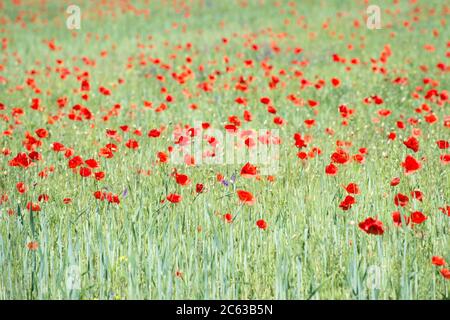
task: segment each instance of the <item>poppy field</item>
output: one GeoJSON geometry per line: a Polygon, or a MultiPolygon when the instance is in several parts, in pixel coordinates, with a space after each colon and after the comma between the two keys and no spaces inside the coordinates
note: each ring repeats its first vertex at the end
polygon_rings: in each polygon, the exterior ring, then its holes
{"type": "Polygon", "coordinates": [[[230,0],[112,1],[0,0],[0,299],[430,299],[450,299],[450,118],[449,95],[450,47],[449,4],[438,0],[340,1],[230,0]]]}

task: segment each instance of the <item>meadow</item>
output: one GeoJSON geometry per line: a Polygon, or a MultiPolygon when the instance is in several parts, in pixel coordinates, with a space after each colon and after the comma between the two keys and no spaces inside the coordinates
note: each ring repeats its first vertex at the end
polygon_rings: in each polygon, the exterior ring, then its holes
{"type": "Polygon", "coordinates": [[[450,299],[450,121],[449,94],[450,48],[449,5],[437,0],[378,1],[380,28],[369,27],[368,1],[201,0],[145,1],[65,1],[0,0],[0,299],[450,299]]]}

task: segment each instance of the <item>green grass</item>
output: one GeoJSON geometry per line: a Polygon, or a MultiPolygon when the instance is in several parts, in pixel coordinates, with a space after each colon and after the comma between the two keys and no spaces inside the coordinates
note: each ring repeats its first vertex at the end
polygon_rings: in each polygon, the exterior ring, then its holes
{"type": "Polygon", "coordinates": [[[449,151],[437,149],[435,140],[450,140],[449,128],[443,126],[444,116],[450,114],[448,103],[441,106],[411,95],[426,76],[439,81],[438,92],[449,88],[448,75],[435,67],[438,62],[448,63],[449,22],[440,1],[418,1],[418,5],[381,1],[383,30],[368,30],[362,17],[366,7],[363,1],[297,1],[295,17],[285,0],[277,8],[274,1],[249,1],[247,8],[240,7],[237,1],[202,1],[193,3],[188,20],[169,2],[133,2],[137,8],[151,10],[148,16],[123,13],[117,2],[109,7],[87,1],[48,1],[43,7],[33,1],[22,1],[20,8],[4,0],[0,14],[0,38],[8,38],[8,48],[0,52],[5,83],[0,83],[0,100],[7,108],[0,113],[10,116],[9,122],[0,120],[2,132],[13,125],[12,136],[1,135],[0,148],[11,149],[11,156],[0,155],[0,194],[8,194],[9,200],[0,205],[0,299],[449,299],[449,283],[431,263],[431,256],[438,255],[450,260],[449,218],[437,209],[450,204],[450,166],[439,163],[439,155],[449,151]],[[252,111],[254,121],[242,124],[245,129],[279,129],[281,139],[279,169],[274,182],[241,178],[238,173],[245,162],[228,165],[177,166],[179,172],[189,175],[192,184],[182,188],[169,176],[175,164],[156,164],[156,153],[173,144],[171,134],[177,125],[209,122],[221,131],[231,114],[241,117],[244,109],[252,111]],[[401,117],[422,119],[415,127],[422,130],[417,158],[425,157],[422,170],[405,177],[400,164],[410,152],[401,142],[411,134],[412,125],[401,131],[394,126],[401,117]],[[401,213],[420,209],[428,218],[425,224],[396,228],[391,219],[394,195],[399,192],[409,195],[416,188],[424,193],[423,203],[413,200],[401,213]],[[64,154],[51,151],[51,143],[59,141],[85,159],[96,158],[107,175],[103,181],[83,178],[69,169],[64,154]],[[28,169],[7,166],[9,160],[24,149],[22,142],[27,131],[45,128],[51,133],[38,150],[44,158],[28,169]],[[369,148],[365,164],[351,163],[340,167],[337,177],[325,176],[325,170],[336,147],[336,140],[352,141],[351,155],[363,147],[369,148]],[[323,153],[304,162],[297,158],[293,135],[296,131],[314,137],[306,149],[319,146],[323,153]],[[105,135],[106,128],[117,129],[124,138],[112,159],[99,158],[99,148],[112,141],[105,135]],[[73,33],[65,28],[65,10],[68,4],[78,4],[82,10],[81,29],[73,33]],[[338,207],[346,193],[341,186],[355,181],[362,191],[352,209],[344,212],[338,207]],[[368,216],[379,218],[387,228],[383,236],[368,235],[357,227],[368,216]],[[392,54],[385,66],[389,71],[387,77],[371,71],[370,57],[378,60],[385,44],[391,45],[392,54]],[[266,56],[275,76],[282,68],[288,75],[279,77],[284,84],[271,91],[260,64],[266,56]],[[82,104],[92,111],[96,120],[75,122],[65,116],[74,104],[82,104]],[[170,77],[172,72],[182,73],[186,56],[192,57],[195,77],[181,86],[170,77]],[[162,114],[143,108],[144,99],[157,105],[163,101],[162,86],[176,99],[162,114]],[[75,77],[84,71],[90,72],[90,101],[84,101],[73,91],[81,86],[75,77]],[[267,95],[288,124],[279,128],[259,100],[267,95]],[[296,107],[285,98],[290,94],[319,101],[317,117],[309,107],[296,107]],[[67,290],[67,269],[77,265],[81,272],[81,290],[67,290]],[[120,195],[120,205],[97,201],[92,193],[103,188],[120,195]],[[292,75],[299,69],[311,83],[323,78],[328,83],[320,90],[310,87],[300,90],[300,80],[292,75]],[[427,102],[440,121],[430,126],[414,109],[427,102]],[[348,59],[358,58],[363,62],[348,72],[330,58],[335,52],[348,59]],[[380,289],[368,288],[368,271],[373,265],[382,269],[380,289]],[[196,86],[216,70],[220,70],[212,93],[201,92],[196,86]],[[255,206],[240,205],[234,190],[250,190],[256,197],[255,206]],[[63,95],[70,99],[59,121],[48,125],[48,116],[59,113],[56,100],[63,95]],[[342,126],[338,106],[343,103],[356,110],[348,126],[342,126]],[[25,205],[42,194],[50,195],[40,212],[29,212],[25,205]],[[255,76],[247,93],[233,90],[239,76],[255,76]],[[147,60],[146,66],[139,64],[141,56],[161,59],[172,68],[164,71],[147,60]],[[159,203],[172,191],[184,195],[179,205],[159,203]],[[116,102],[123,106],[118,116],[103,122],[102,117],[116,102]],[[226,187],[216,181],[217,172],[228,178],[237,172],[236,184],[226,187]],[[72,73],[63,81],[55,71],[57,58],[72,73]],[[384,98],[383,106],[365,105],[361,100],[375,94],[384,98]],[[168,126],[159,139],[149,139],[147,131],[162,125],[168,126]],[[120,124],[142,130],[142,137],[120,132],[120,124]],[[392,115],[373,124],[379,108],[391,109],[392,115]],[[40,98],[45,110],[40,113],[29,108],[32,98],[40,98]],[[16,125],[11,115],[12,108],[24,108],[25,114],[16,125]],[[43,93],[37,94],[24,83],[31,76],[43,93]],[[139,141],[139,149],[133,151],[124,146],[129,137],[139,141]],[[52,165],[56,169],[45,179],[38,178],[38,172],[52,165]],[[390,82],[398,76],[408,77],[408,84],[401,87],[390,82]],[[416,15],[420,18],[409,31],[402,23],[416,15]],[[22,180],[30,189],[21,196],[15,187],[22,180]],[[53,39],[61,51],[51,51],[43,41],[53,39]],[[97,91],[100,85],[112,89],[112,96],[103,96],[97,91]],[[240,95],[250,101],[246,108],[233,102],[240,95]],[[206,192],[196,196],[195,183],[205,183],[206,192]],[[249,48],[246,36],[262,48],[257,53],[249,48]],[[237,219],[226,224],[221,216],[229,211],[237,219]],[[307,68],[291,64],[295,59],[311,61],[307,68]],[[395,189],[388,184],[396,175],[403,179],[395,189]],[[341,78],[341,86],[335,89],[329,82],[332,77],[341,78]],[[267,220],[267,231],[256,227],[257,219],[267,220]],[[278,55],[269,50],[273,41],[283,50],[278,55]],[[188,100],[182,93],[183,88],[199,95],[188,100]],[[315,118],[317,125],[307,129],[303,120],[315,118]],[[96,60],[96,67],[84,65],[82,57],[96,60]],[[22,11],[26,27],[13,22],[22,11]],[[307,30],[295,23],[302,15],[307,23],[307,30]],[[303,53],[296,56],[287,48],[303,47],[303,53]],[[26,247],[31,240],[40,245],[34,252],[26,247]],[[235,72],[226,73],[225,54],[235,72]],[[254,59],[255,68],[243,67],[246,59],[254,59]],[[388,132],[397,131],[397,140],[388,142],[388,132]],[[138,168],[152,171],[150,176],[137,175],[138,168]],[[154,79],[157,73],[166,76],[165,84],[154,79]],[[175,49],[192,42],[191,51],[175,49]],[[436,47],[431,53],[423,49],[425,43],[436,47]],[[200,108],[192,112],[187,106],[195,102],[200,108]],[[325,134],[326,127],[335,129],[335,136],[325,134]],[[429,73],[420,72],[419,65],[429,66],[429,73]],[[354,29],[353,19],[359,19],[362,27],[354,29]],[[63,198],[73,198],[72,204],[64,205],[63,198]],[[230,40],[226,47],[221,43],[224,36],[230,40]],[[115,11],[115,17],[98,14],[115,11]],[[439,37],[432,36],[433,28],[439,30],[439,37]],[[125,79],[124,85],[117,85],[117,78],[125,79]],[[329,28],[323,31],[322,24],[328,20],[329,28]],[[106,58],[99,56],[102,50],[109,52],[106,58]],[[430,8],[437,8],[434,16],[429,15],[430,8]],[[34,77],[28,73],[33,69],[39,72],[34,77]],[[345,16],[338,19],[337,12],[345,12],[345,16]],[[412,13],[417,5],[422,11],[412,13]]]}

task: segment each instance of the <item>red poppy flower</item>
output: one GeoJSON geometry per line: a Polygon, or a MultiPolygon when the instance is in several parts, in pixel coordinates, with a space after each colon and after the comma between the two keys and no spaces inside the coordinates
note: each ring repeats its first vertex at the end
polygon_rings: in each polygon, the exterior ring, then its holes
{"type": "Polygon", "coordinates": [[[357,184],[353,183],[349,183],[345,188],[348,193],[353,194],[359,194],[360,192],[360,190],[357,184]]]}
{"type": "Polygon", "coordinates": [[[38,201],[41,202],[48,202],[49,200],[49,196],[46,194],[42,194],[38,196],[38,201]]]}
{"type": "Polygon", "coordinates": [[[28,155],[31,160],[36,161],[42,160],[42,155],[36,151],[33,151],[28,154],[30,155],[28,155]]]}
{"type": "Polygon", "coordinates": [[[9,197],[8,196],[5,192],[4,195],[3,193],[0,197],[0,205],[4,203],[5,202],[7,202],[9,197]]]}
{"type": "Polygon", "coordinates": [[[106,199],[109,203],[120,204],[120,200],[118,196],[110,192],[106,193],[103,193],[103,197],[102,195],[101,200],[102,200],[106,199]]]}
{"type": "Polygon", "coordinates": [[[440,140],[436,141],[436,143],[437,144],[439,149],[446,149],[450,147],[450,143],[448,141],[444,140],[440,140]]]}
{"type": "Polygon", "coordinates": [[[224,127],[226,131],[230,133],[234,133],[238,131],[238,129],[235,125],[231,124],[226,124],[224,127]]]}
{"type": "Polygon", "coordinates": [[[331,82],[334,87],[339,87],[341,82],[338,78],[333,78],[332,77],[331,82]]]}
{"type": "Polygon", "coordinates": [[[427,220],[427,218],[423,213],[419,211],[414,211],[410,216],[412,222],[416,224],[420,224],[427,220]]]}
{"type": "MultiPolygon", "coordinates": [[[[119,127],[123,132],[128,132],[129,130],[129,126],[127,125],[123,125],[119,127]]],[[[113,136],[115,136],[116,132],[117,131],[109,130],[112,134],[113,132],[113,136]]]]}
{"type": "Polygon", "coordinates": [[[81,86],[81,91],[89,91],[90,89],[90,85],[88,80],[84,79],[83,81],[82,79],[81,86]]]}
{"type": "Polygon", "coordinates": [[[62,144],[58,142],[54,142],[52,145],[52,149],[57,152],[60,152],[65,150],[65,146],[62,144]]]}
{"type": "Polygon", "coordinates": [[[8,165],[14,167],[18,167],[27,168],[31,166],[33,164],[31,160],[27,155],[27,154],[23,152],[18,154],[17,155],[17,156],[13,158],[13,159],[9,161],[8,165]]]}
{"type": "Polygon", "coordinates": [[[352,205],[356,203],[356,201],[354,197],[349,195],[347,195],[344,200],[340,203],[339,207],[343,210],[345,211],[350,209],[352,206],[352,205]]]}
{"type": "Polygon", "coordinates": [[[229,116],[228,120],[229,122],[237,127],[240,127],[241,126],[241,122],[238,116],[234,115],[230,116],[229,116]]]}
{"type": "Polygon", "coordinates": [[[431,261],[433,265],[438,266],[444,266],[446,263],[445,259],[443,257],[437,256],[433,256],[431,261]]]}
{"type": "Polygon", "coordinates": [[[65,148],[64,155],[67,158],[69,158],[73,156],[74,154],[74,150],[70,148],[65,148]]]}
{"type": "Polygon", "coordinates": [[[28,202],[26,207],[28,211],[29,210],[35,212],[39,212],[41,209],[39,204],[37,203],[28,202]]]}
{"type": "Polygon", "coordinates": [[[397,206],[405,207],[407,205],[409,201],[409,197],[401,193],[398,193],[394,198],[394,204],[397,206]]]}
{"type": "Polygon", "coordinates": [[[400,182],[400,178],[398,177],[396,177],[392,179],[390,183],[390,186],[397,186],[400,182]]]}
{"type": "Polygon", "coordinates": [[[158,157],[160,162],[163,163],[167,162],[168,161],[168,157],[166,153],[162,152],[158,152],[157,154],[157,158],[158,157]]]}
{"type": "Polygon", "coordinates": [[[223,217],[227,223],[231,223],[233,219],[232,215],[229,213],[227,213],[223,215],[223,217]]]}
{"type": "Polygon", "coordinates": [[[414,200],[415,199],[419,201],[422,201],[423,199],[423,193],[419,190],[415,190],[411,192],[411,196],[414,200]]]}
{"type": "Polygon", "coordinates": [[[244,120],[248,122],[252,121],[253,117],[250,111],[246,110],[244,110],[243,116],[244,120]]]}
{"type": "Polygon", "coordinates": [[[81,156],[76,156],[69,160],[68,165],[71,169],[75,168],[83,164],[83,158],[82,160],[81,156]]]}
{"type": "Polygon", "coordinates": [[[247,105],[247,100],[245,98],[239,97],[235,99],[235,102],[239,104],[246,105],[247,105]]]}
{"type": "Polygon", "coordinates": [[[319,104],[320,103],[314,100],[308,100],[308,105],[313,108],[314,107],[318,106],[319,104]]]}
{"type": "Polygon", "coordinates": [[[331,155],[331,158],[332,162],[340,164],[345,164],[349,162],[351,158],[350,157],[350,156],[346,151],[342,149],[339,149],[331,155]]]}
{"type": "Polygon", "coordinates": [[[171,202],[172,203],[178,203],[182,200],[182,196],[177,194],[172,193],[167,196],[167,200],[171,202]]]}
{"type": "MultiPolygon", "coordinates": [[[[277,109],[273,106],[267,106],[267,112],[272,114],[276,114],[277,113],[277,109]]],[[[275,120],[274,123],[276,123],[275,120]]]]}
{"type": "Polygon", "coordinates": [[[407,155],[404,162],[402,162],[402,166],[404,169],[404,173],[407,175],[411,174],[415,172],[420,169],[421,169],[421,163],[413,157],[409,155],[407,155]]]}
{"type": "Polygon", "coordinates": [[[156,138],[160,136],[161,132],[157,129],[153,129],[149,131],[148,134],[149,137],[156,138]]]}
{"type": "Polygon", "coordinates": [[[396,134],[395,132],[390,132],[388,136],[388,139],[393,141],[395,140],[397,135],[396,134]]]}
{"type": "Polygon", "coordinates": [[[424,117],[424,118],[427,123],[432,124],[439,120],[438,119],[436,115],[432,113],[429,114],[424,117]]]}
{"type": "Polygon", "coordinates": [[[98,171],[100,172],[95,172],[94,175],[95,179],[98,181],[102,180],[103,178],[104,180],[105,174],[103,171],[98,171]]]}
{"type": "Polygon", "coordinates": [[[404,129],[405,127],[405,125],[403,121],[397,121],[397,123],[396,124],[399,129],[404,129]]]}
{"type": "Polygon", "coordinates": [[[92,174],[92,170],[90,168],[86,167],[81,167],[79,172],[82,177],[88,177],[92,174]]]}
{"type": "Polygon", "coordinates": [[[440,162],[445,165],[450,164],[450,154],[443,154],[445,155],[440,155],[440,162]]]}
{"type": "Polygon", "coordinates": [[[338,170],[337,166],[332,163],[330,163],[327,167],[326,165],[325,171],[327,175],[333,176],[337,174],[338,170]]]}
{"type": "Polygon", "coordinates": [[[111,91],[108,89],[102,86],[99,87],[99,92],[104,95],[107,96],[111,95],[111,91]]]}
{"type": "Polygon", "coordinates": [[[260,101],[262,104],[266,104],[266,105],[270,103],[270,101],[271,103],[270,98],[266,97],[262,97],[260,100],[260,101]]]}
{"type": "Polygon", "coordinates": [[[46,129],[42,128],[38,129],[35,132],[38,137],[42,139],[43,138],[47,138],[48,136],[48,131],[46,129]]]}
{"type": "Polygon", "coordinates": [[[202,193],[204,189],[204,185],[199,183],[197,183],[196,186],[196,193],[202,193]]]}
{"type": "Polygon", "coordinates": [[[85,161],[85,164],[89,167],[93,169],[98,168],[99,166],[98,162],[94,159],[89,159],[85,161]]]}
{"type": "Polygon", "coordinates": [[[95,191],[94,193],[94,197],[99,200],[103,200],[105,198],[104,193],[103,193],[100,191],[95,191]]]}
{"type": "MultiPolygon", "coordinates": [[[[402,225],[402,221],[400,212],[396,211],[392,213],[392,218],[395,225],[398,226],[398,227],[402,225]]],[[[406,225],[408,225],[410,221],[410,218],[405,215],[403,217],[404,222],[405,220],[406,225]]]]}
{"type": "Polygon", "coordinates": [[[254,177],[257,173],[257,167],[253,165],[251,165],[248,161],[242,168],[240,173],[241,175],[242,176],[246,178],[250,178],[254,177]]]}
{"type": "Polygon", "coordinates": [[[418,152],[419,148],[419,141],[414,137],[412,136],[403,142],[403,143],[406,147],[414,151],[414,152],[418,152]]]}
{"type": "Polygon", "coordinates": [[[443,213],[450,217],[450,206],[445,206],[447,207],[440,207],[439,210],[443,213]]]}
{"type": "Polygon", "coordinates": [[[307,153],[302,151],[303,152],[298,152],[297,155],[298,158],[302,160],[304,160],[308,158],[308,154],[307,153]]]}
{"type": "Polygon", "coordinates": [[[262,219],[261,219],[257,221],[256,224],[259,228],[263,230],[267,229],[268,225],[266,221],[262,219]]]}
{"type": "Polygon", "coordinates": [[[378,235],[382,235],[384,232],[384,228],[382,222],[376,219],[370,217],[365,220],[364,221],[359,223],[359,228],[361,229],[368,234],[378,235]]]}
{"type": "Polygon", "coordinates": [[[255,199],[252,193],[244,190],[237,190],[237,194],[240,201],[245,204],[252,205],[255,203],[255,199]]]}
{"type": "Polygon", "coordinates": [[[134,150],[139,148],[139,144],[138,141],[131,139],[127,141],[125,145],[127,145],[125,146],[131,149],[135,149],[134,150]]]}
{"type": "MultiPolygon", "coordinates": [[[[115,138],[117,134],[117,131],[115,130],[110,129],[106,129],[106,134],[108,137],[115,138]]],[[[126,128],[122,126],[120,127],[123,131],[127,131],[128,130],[128,126],[126,126],[126,128]]]]}
{"type": "Polygon", "coordinates": [[[378,115],[380,115],[382,117],[389,117],[387,116],[391,115],[392,111],[387,109],[382,109],[378,110],[378,115]]]}
{"type": "Polygon", "coordinates": [[[16,187],[17,191],[21,194],[25,193],[27,190],[27,189],[26,185],[22,182],[18,182],[16,185],[16,187]]]}
{"type": "Polygon", "coordinates": [[[300,133],[295,133],[294,135],[295,145],[296,147],[302,149],[300,148],[307,147],[307,143],[306,145],[305,141],[302,137],[300,133]]]}
{"type": "Polygon", "coordinates": [[[118,150],[118,148],[116,144],[112,143],[109,143],[105,145],[105,148],[107,148],[111,150],[113,152],[117,152],[118,150]]]}
{"type": "Polygon", "coordinates": [[[184,174],[177,174],[176,172],[175,177],[175,179],[177,183],[178,184],[184,186],[188,185],[190,182],[190,180],[188,176],[184,174]]]}
{"type": "Polygon", "coordinates": [[[305,120],[304,121],[304,122],[308,129],[309,128],[310,128],[314,126],[316,122],[315,119],[307,119],[305,120]]]}
{"type": "Polygon", "coordinates": [[[450,270],[445,268],[442,268],[440,271],[441,275],[446,279],[449,280],[450,278],[450,270]]]}

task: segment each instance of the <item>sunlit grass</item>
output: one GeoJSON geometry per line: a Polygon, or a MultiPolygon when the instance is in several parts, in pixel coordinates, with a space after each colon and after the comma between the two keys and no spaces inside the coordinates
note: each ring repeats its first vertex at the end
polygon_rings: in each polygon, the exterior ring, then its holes
{"type": "MultiPolygon", "coordinates": [[[[149,17],[117,13],[116,17],[96,17],[95,12],[107,9],[81,0],[82,25],[75,38],[65,27],[65,3],[51,0],[44,9],[35,4],[23,5],[48,23],[28,23],[26,29],[10,22],[0,26],[1,36],[9,39],[8,49],[1,52],[5,69],[0,75],[9,81],[0,85],[0,101],[8,108],[1,112],[9,115],[12,108],[24,108],[25,114],[11,136],[1,136],[0,148],[10,148],[11,156],[0,155],[0,194],[7,193],[10,200],[0,205],[0,299],[449,299],[449,285],[430,260],[435,254],[450,260],[449,218],[437,209],[450,204],[450,178],[448,166],[440,163],[435,141],[449,138],[449,128],[442,125],[444,116],[449,114],[448,104],[431,106],[439,121],[431,126],[414,109],[427,101],[410,97],[425,76],[441,82],[437,90],[448,89],[448,77],[434,66],[445,58],[449,29],[427,15],[425,8],[440,7],[440,1],[421,3],[420,19],[413,32],[401,26],[403,20],[411,20],[412,5],[379,1],[382,10],[400,8],[400,15],[383,14],[382,21],[395,23],[391,29],[367,30],[360,15],[366,10],[363,2],[320,1],[297,2],[297,10],[305,16],[309,29],[298,26],[287,2],[276,8],[273,1],[253,2],[243,9],[233,1],[206,1],[192,6],[191,17],[185,20],[172,4],[136,4],[140,8],[150,7],[149,17]],[[182,188],[170,177],[174,164],[158,164],[156,154],[173,144],[171,134],[177,125],[209,122],[221,130],[231,114],[241,117],[245,108],[252,111],[254,121],[242,124],[244,129],[279,129],[281,141],[279,169],[273,182],[239,177],[244,161],[230,165],[176,166],[192,180],[191,185],[182,188]],[[69,170],[63,153],[51,152],[51,143],[58,141],[75,150],[75,155],[97,159],[106,175],[105,180],[85,179],[69,170]],[[416,127],[422,130],[417,158],[425,157],[421,171],[405,177],[400,163],[410,151],[401,142],[411,134],[411,125],[402,131],[396,128],[397,119],[421,118],[416,127]],[[32,132],[43,127],[51,133],[39,149],[44,159],[28,169],[7,166],[10,159],[24,149],[22,143],[26,131],[32,132]],[[352,141],[351,154],[363,147],[368,149],[365,163],[340,166],[337,177],[324,174],[337,140],[352,141]],[[74,104],[86,105],[95,115],[94,121],[73,122],[66,117],[50,125],[47,116],[58,114],[57,98],[67,96],[66,114],[74,104]],[[314,137],[306,151],[316,145],[323,153],[304,162],[297,158],[293,135],[296,131],[314,137]],[[422,224],[411,227],[395,227],[390,214],[397,209],[406,214],[409,209],[420,210],[429,218],[422,224]],[[124,138],[112,159],[99,158],[98,150],[112,140],[105,135],[106,128],[117,129],[124,138]],[[393,54],[386,65],[390,73],[387,77],[372,72],[369,58],[378,59],[386,44],[390,44],[393,54]],[[346,193],[342,186],[354,181],[362,189],[355,205],[347,212],[338,208],[346,193]],[[357,225],[367,217],[378,217],[387,228],[383,236],[367,235],[357,225]],[[181,91],[198,92],[197,84],[217,70],[221,70],[212,91],[188,99],[181,91]],[[399,192],[409,195],[416,188],[425,194],[422,202],[411,199],[407,209],[394,207],[393,198],[399,192]],[[156,106],[163,101],[162,86],[176,99],[165,112],[158,113],[143,107],[143,101],[152,101],[156,106]],[[280,128],[271,121],[273,117],[258,100],[268,95],[287,124],[280,128]],[[260,64],[266,59],[284,84],[271,91],[260,64]],[[76,76],[84,71],[90,72],[91,91],[89,101],[82,101],[76,76]],[[312,82],[323,78],[327,84],[320,91],[312,87],[301,90],[299,79],[291,76],[298,69],[312,82]],[[285,98],[290,94],[321,102],[316,116],[312,108],[295,106],[285,98]],[[172,79],[171,72],[181,73],[189,55],[194,76],[181,86],[172,79]],[[364,61],[349,72],[331,60],[334,53],[364,61]],[[76,266],[80,269],[81,290],[72,290],[66,285],[68,268],[76,266]],[[120,196],[120,206],[96,200],[93,193],[104,188],[120,196]],[[39,213],[27,211],[26,204],[45,192],[50,198],[39,213]],[[249,190],[257,197],[253,207],[238,203],[236,189],[249,190]],[[345,103],[356,111],[348,126],[342,126],[338,106],[345,103]],[[255,76],[248,93],[233,90],[239,76],[255,76]],[[380,288],[370,288],[368,277],[372,266],[381,269],[380,288]],[[274,41],[282,50],[299,46],[305,51],[299,56],[283,51],[278,55],[269,50],[274,41]],[[32,69],[39,71],[34,77],[42,93],[36,95],[25,83],[32,69]],[[72,74],[62,81],[55,70],[59,58],[72,74]],[[160,203],[172,191],[184,195],[179,204],[160,203]],[[365,105],[363,99],[376,94],[384,98],[383,106],[365,105]],[[146,137],[149,130],[164,125],[168,128],[157,140],[146,137]],[[256,52],[245,46],[244,35],[252,36],[261,49],[256,52]],[[236,174],[236,182],[226,187],[215,178],[219,172],[227,179],[236,174]],[[118,102],[122,112],[106,121],[101,119],[118,102]],[[44,112],[30,110],[31,98],[40,97],[44,112]],[[380,108],[389,108],[393,115],[373,122],[380,108]],[[172,70],[163,70],[146,59],[162,59],[172,70]],[[126,149],[125,142],[132,137],[141,144],[137,150],[126,149]],[[45,179],[38,178],[38,172],[52,165],[56,169],[45,179]],[[390,82],[398,76],[408,77],[408,84],[401,87],[390,82]],[[62,51],[50,51],[44,40],[53,39],[62,51]],[[15,190],[19,180],[30,188],[23,196],[15,190]],[[98,91],[99,85],[112,89],[112,96],[102,96],[98,91]],[[240,95],[249,101],[247,108],[233,102],[240,95]],[[258,218],[268,222],[267,231],[255,226],[258,218]],[[392,178],[401,176],[401,184],[394,188],[388,185],[392,178]],[[194,184],[203,182],[206,190],[197,196],[194,184]],[[330,86],[332,76],[342,79],[340,88],[330,86]],[[309,59],[307,68],[292,64],[295,60],[309,59]],[[317,125],[308,129],[302,121],[315,118],[317,125]],[[247,59],[255,60],[255,68],[246,68],[242,62],[247,59]],[[95,67],[83,64],[82,56],[96,61],[95,67]],[[222,216],[230,212],[236,219],[227,224],[222,216]],[[225,55],[235,71],[226,73],[225,55]],[[424,44],[434,45],[436,52],[423,51],[424,44]],[[386,139],[390,131],[397,131],[396,141],[386,139]],[[26,248],[32,240],[38,243],[37,251],[26,248]],[[119,125],[130,125],[131,132],[120,132],[119,125]],[[355,18],[362,20],[359,30],[352,27],[355,18]],[[348,17],[336,19],[337,11],[347,12],[348,17]],[[164,84],[155,79],[157,73],[166,76],[164,84]],[[423,74],[418,66],[427,65],[431,71],[423,74]],[[192,50],[178,50],[177,45],[184,47],[191,42],[192,50]],[[131,134],[134,129],[142,130],[142,138],[131,134]],[[439,29],[440,37],[432,37],[431,29],[439,29]],[[321,27],[328,18],[331,26],[325,31],[321,27]],[[336,131],[333,137],[324,132],[328,127],[336,131]],[[139,169],[150,170],[150,175],[137,174],[139,169]],[[193,102],[200,107],[194,111],[187,107],[193,102]],[[63,204],[63,198],[72,198],[72,204],[63,204]],[[106,58],[99,56],[102,50],[109,52],[106,58]],[[277,74],[283,69],[290,77],[277,74]],[[143,56],[148,64],[139,65],[143,56]],[[225,47],[222,38],[230,39],[225,47]],[[20,84],[24,90],[13,90],[20,84]],[[118,86],[118,78],[126,81],[118,86]]],[[[17,16],[19,8],[7,3],[0,16],[11,22],[17,16]]],[[[12,122],[1,121],[2,132],[7,129],[12,122]]]]}

